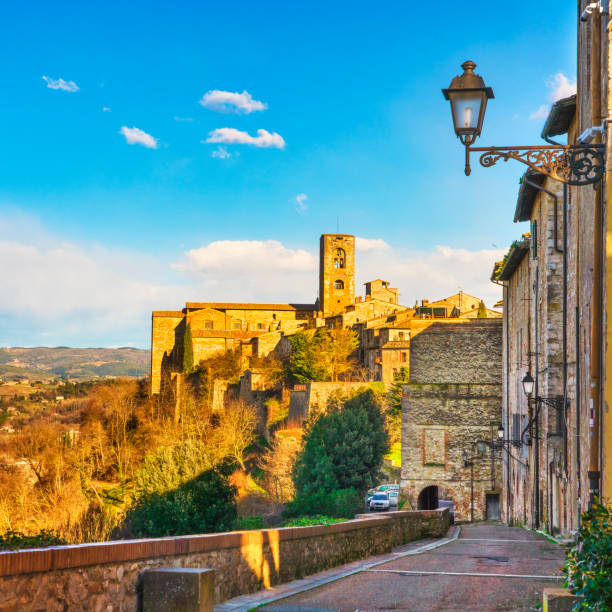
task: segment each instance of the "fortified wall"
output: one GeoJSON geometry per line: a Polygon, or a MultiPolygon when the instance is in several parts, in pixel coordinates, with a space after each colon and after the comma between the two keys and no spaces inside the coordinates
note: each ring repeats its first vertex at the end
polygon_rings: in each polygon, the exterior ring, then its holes
{"type": "Polygon", "coordinates": [[[410,358],[411,382],[402,388],[402,461],[401,486],[406,489],[414,508],[436,508],[440,499],[453,500],[456,520],[471,520],[472,510],[474,519],[498,518],[501,501],[501,455],[490,447],[501,419],[502,381],[502,321],[498,319],[474,319],[460,324],[433,324],[412,339],[410,358]],[[464,450],[471,465],[465,465],[464,450]]]}

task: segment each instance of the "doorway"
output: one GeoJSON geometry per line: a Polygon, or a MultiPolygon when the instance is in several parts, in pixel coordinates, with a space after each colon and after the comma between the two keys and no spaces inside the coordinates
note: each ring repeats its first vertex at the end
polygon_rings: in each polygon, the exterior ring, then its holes
{"type": "Polygon", "coordinates": [[[499,494],[492,494],[486,493],[486,516],[487,520],[500,520],[500,498],[499,494]]]}
{"type": "Polygon", "coordinates": [[[438,499],[439,501],[438,487],[434,485],[435,486],[429,486],[423,489],[419,495],[418,498],[417,506],[419,510],[432,510],[438,508],[438,499]]]}

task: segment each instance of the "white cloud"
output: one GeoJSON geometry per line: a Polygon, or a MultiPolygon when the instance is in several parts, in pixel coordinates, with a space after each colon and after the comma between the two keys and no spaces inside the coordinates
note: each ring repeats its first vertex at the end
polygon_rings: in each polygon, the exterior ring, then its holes
{"type": "Polygon", "coordinates": [[[61,78],[57,79],[53,79],[43,75],[42,79],[46,81],[47,87],[56,90],[61,90],[69,92],[74,92],[79,91],[79,88],[74,81],[66,81],[61,78]]]}
{"type": "MultiPolygon", "coordinates": [[[[551,104],[561,99],[566,98],[576,93],[577,89],[576,79],[567,76],[561,72],[559,72],[547,78],[545,85],[548,91],[548,99],[551,104]]],[[[534,120],[541,120],[546,118],[550,110],[550,104],[544,104],[529,114],[529,119],[534,120]]]]}
{"type": "Polygon", "coordinates": [[[569,97],[577,92],[577,86],[576,79],[568,77],[562,73],[558,72],[550,77],[547,82],[547,86],[549,89],[549,98],[551,102],[555,102],[560,99],[569,97]]]}
{"type": "Polygon", "coordinates": [[[295,203],[296,211],[301,214],[305,214],[308,208],[306,201],[308,198],[307,194],[301,193],[296,195],[293,201],[295,203]]]}
{"type": "Polygon", "coordinates": [[[123,126],[119,132],[125,137],[127,143],[131,145],[138,144],[148,148],[157,149],[158,147],[158,141],[151,135],[135,127],[130,128],[123,126]]]}
{"type": "Polygon", "coordinates": [[[218,148],[211,153],[211,156],[215,158],[224,159],[231,157],[231,155],[227,150],[225,147],[219,146],[218,148]]]}
{"type": "Polygon", "coordinates": [[[241,93],[218,90],[209,90],[202,98],[199,102],[203,107],[219,112],[232,112],[246,114],[256,111],[262,111],[268,108],[266,104],[253,98],[246,90],[241,93]]]}
{"type": "Polygon", "coordinates": [[[386,250],[391,247],[382,239],[369,239],[360,237],[356,237],[355,244],[356,251],[365,252],[376,250],[386,250]]]}
{"type": "Polygon", "coordinates": [[[177,122],[192,122],[195,120],[191,117],[187,117],[175,116],[172,118],[177,122]]]}
{"type": "Polygon", "coordinates": [[[544,119],[547,117],[550,110],[550,105],[546,104],[543,104],[536,110],[529,114],[529,119],[533,120],[537,120],[544,119]]]}
{"type": "Polygon", "coordinates": [[[257,130],[257,136],[253,137],[246,132],[231,128],[219,128],[210,132],[206,140],[207,143],[240,144],[245,144],[263,148],[268,148],[272,147],[282,149],[284,148],[286,144],[283,138],[277,133],[271,133],[263,129],[257,130]]]}
{"type": "Polygon", "coordinates": [[[104,112],[112,112],[112,109],[109,107],[103,107],[102,110],[104,112]]]}
{"type": "Polygon", "coordinates": [[[317,260],[310,252],[300,249],[291,249],[284,246],[278,241],[274,240],[260,241],[240,241],[222,240],[213,242],[203,247],[187,251],[182,262],[170,265],[174,269],[199,275],[220,271],[237,275],[256,273],[266,274],[275,271],[303,272],[317,269],[317,260]]]}

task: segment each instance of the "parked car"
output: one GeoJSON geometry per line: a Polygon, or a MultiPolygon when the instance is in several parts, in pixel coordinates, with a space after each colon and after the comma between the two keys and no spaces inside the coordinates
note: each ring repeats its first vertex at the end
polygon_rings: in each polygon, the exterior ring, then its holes
{"type": "Polygon", "coordinates": [[[395,490],[399,491],[399,484],[395,484],[391,483],[392,484],[384,484],[380,485],[375,489],[378,491],[384,491],[395,490]]]}
{"type": "Polygon", "coordinates": [[[391,506],[398,507],[399,490],[391,489],[390,488],[387,492],[389,497],[390,505],[391,506]]]}
{"type": "Polygon", "coordinates": [[[376,492],[376,489],[369,489],[366,496],[366,502],[369,506],[369,504],[373,496],[376,492]]]}
{"type": "Polygon", "coordinates": [[[389,510],[390,504],[389,495],[385,492],[376,492],[370,501],[369,505],[370,511],[379,511],[389,510]]]}
{"type": "Polygon", "coordinates": [[[454,525],[454,502],[451,500],[439,500],[438,503],[438,508],[449,508],[450,519],[450,523],[454,525]]]}

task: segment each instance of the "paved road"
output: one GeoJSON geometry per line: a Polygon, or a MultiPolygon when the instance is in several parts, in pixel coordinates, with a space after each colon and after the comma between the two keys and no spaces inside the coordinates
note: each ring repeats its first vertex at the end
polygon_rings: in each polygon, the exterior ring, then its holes
{"type": "Polygon", "coordinates": [[[388,610],[412,612],[516,611],[534,610],[542,600],[542,590],[548,586],[560,586],[560,581],[549,578],[561,575],[560,568],[564,557],[560,547],[527,530],[485,523],[462,527],[459,539],[436,549],[416,555],[399,558],[328,584],[270,604],[259,610],[279,612],[329,612],[384,611],[388,610]]]}

